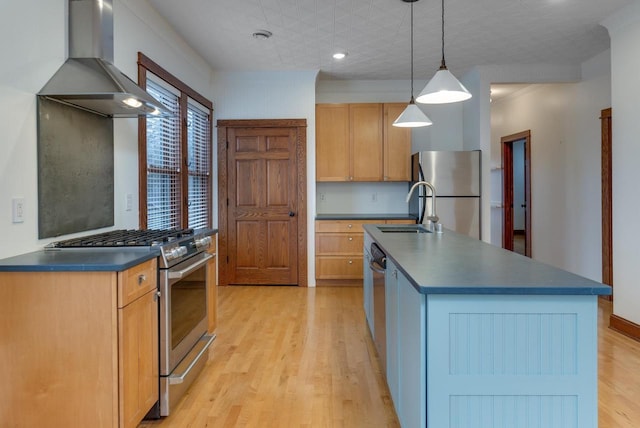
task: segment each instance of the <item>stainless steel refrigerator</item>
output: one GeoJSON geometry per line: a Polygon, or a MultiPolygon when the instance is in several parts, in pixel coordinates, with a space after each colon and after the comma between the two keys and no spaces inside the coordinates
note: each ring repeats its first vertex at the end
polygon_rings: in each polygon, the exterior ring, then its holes
{"type": "MultiPolygon", "coordinates": [[[[435,187],[437,214],[443,227],[480,239],[481,235],[481,211],[480,207],[481,193],[480,179],[481,175],[481,153],[478,149],[473,151],[424,151],[412,154],[412,182],[409,187],[418,181],[427,181],[435,187]]],[[[410,213],[417,216],[417,223],[423,223],[431,212],[432,203],[431,192],[423,185],[416,188],[409,203],[410,213]]]]}

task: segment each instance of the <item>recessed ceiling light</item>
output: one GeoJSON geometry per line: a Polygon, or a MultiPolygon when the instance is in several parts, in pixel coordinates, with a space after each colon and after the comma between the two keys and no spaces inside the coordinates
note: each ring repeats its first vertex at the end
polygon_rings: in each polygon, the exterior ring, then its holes
{"type": "Polygon", "coordinates": [[[252,34],[253,37],[260,40],[265,40],[271,37],[273,33],[267,30],[258,30],[252,34]]]}
{"type": "Polygon", "coordinates": [[[333,58],[337,60],[339,60],[344,59],[347,55],[347,53],[345,52],[337,52],[333,54],[333,58]]]}

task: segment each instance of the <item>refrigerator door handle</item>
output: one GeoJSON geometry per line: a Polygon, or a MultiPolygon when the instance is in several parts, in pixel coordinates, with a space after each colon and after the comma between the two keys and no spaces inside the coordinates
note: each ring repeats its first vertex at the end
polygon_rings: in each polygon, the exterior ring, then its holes
{"type": "MultiPolygon", "coordinates": [[[[424,219],[426,211],[426,204],[427,190],[425,185],[421,185],[418,189],[418,205],[420,208],[417,224],[423,224],[424,219]]],[[[419,174],[419,181],[426,181],[425,178],[422,166],[422,164],[418,164],[419,174]]]]}

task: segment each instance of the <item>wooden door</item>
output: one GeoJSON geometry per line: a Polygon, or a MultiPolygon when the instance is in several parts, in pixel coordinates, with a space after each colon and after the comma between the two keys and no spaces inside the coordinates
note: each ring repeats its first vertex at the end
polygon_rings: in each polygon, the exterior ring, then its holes
{"type": "MultiPolygon", "coordinates": [[[[601,200],[602,208],[602,283],[613,286],[612,218],[612,108],[602,110],[601,115],[601,188],[602,196],[601,200]]],[[[613,296],[603,296],[609,300],[613,300],[613,296]]]]}
{"type": "Polygon", "coordinates": [[[351,150],[350,154],[351,164],[351,173],[350,180],[357,181],[382,181],[383,174],[382,143],[382,104],[374,103],[368,103],[364,104],[349,104],[350,132],[350,142],[351,150]]]}
{"type": "Polygon", "coordinates": [[[316,107],[316,181],[348,181],[350,176],[349,124],[349,108],[348,104],[318,104],[316,107]]]}
{"type": "Polygon", "coordinates": [[[384,136],[383,140],[384,152],[384,181],[411,181],[411,128],[397,127],[391,126],[397,117],[403,112],[406,107],[406,103],[394,103],[392,104],[384,104],[384,136]]]}
{"type": "Polygon", "coordinates": [[[514,169],[513,164],[513,143],[524,139],[524,161],[525,227],[524,234],[525,238],[524,249],[524,255],[528,257],[532,257],[532,244],[531,215],[532,211],[531,190],[531,132],[528,130],[519,133],[507,136],[501,138],[503,177],[503,194],[502,198],[503,212],[503,218],[502,245],[504,249],[514,251],[514,218],[513,207],[514,199],[513,188],[514,184],[513,173],[514,169]]]}
{"type": "Polygon", "coordinates": [[[219,145],[224,144],[224,150],[219,150],[221,170],[219,180],[221,199],[225,202],[220,211],[219,256],[219,280],[221,284],[306,285],[306,202],[305,157],[303,132],[306,128],[295,126],[300,120],[255,121],[219,121],[219,145]],[[287,126],[275,126],[280,123],[293,125],[287,126]],[[238,126],[220,126],[231,124],[238,126]]]}

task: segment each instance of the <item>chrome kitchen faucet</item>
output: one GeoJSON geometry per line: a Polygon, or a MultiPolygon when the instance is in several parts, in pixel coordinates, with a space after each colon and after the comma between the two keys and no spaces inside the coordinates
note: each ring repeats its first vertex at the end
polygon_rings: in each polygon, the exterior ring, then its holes
{"type": "Polygon", "coordinates": [[[439,218],[436,213],[436,191],[434,186],[430,183],[426,181],[418,181],[411,187],[408,194],[406,198],[407,203],[409,202],[412,194],[416,187],[420,185],[424,185],[431,190],[432,198],[432,204],[431,215],[427,216],[427,220],[430,222],[428,226],[429,226],[430,230],[438,233],[442,233],[442,226],[439,222],[439,218]]]}

